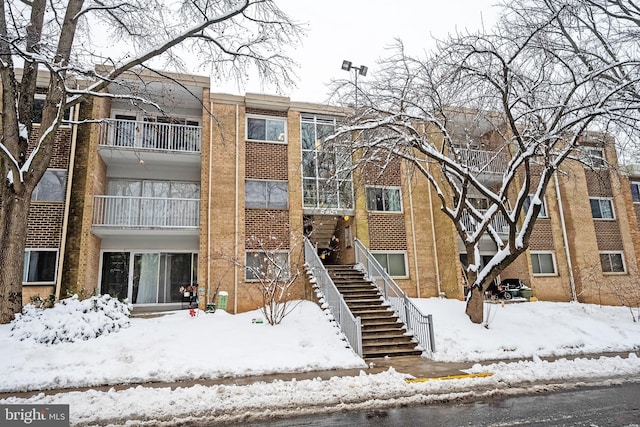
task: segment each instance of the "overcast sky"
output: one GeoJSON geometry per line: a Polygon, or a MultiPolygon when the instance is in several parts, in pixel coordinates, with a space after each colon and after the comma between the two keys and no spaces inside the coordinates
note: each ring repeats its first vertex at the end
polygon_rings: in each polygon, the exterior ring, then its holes
{"type": "MultiPolygon", "coordinates": [[[[385,48],[392,44],[395,38],[401,39],[410,53],[419,53],[434,46],[433,37],[444,38],[448,33],[480,28],[483,23],[488,29],[495,20],[495,0],[447,0],[441,1],[413,0],[276,0],[277,4],[295,21],[307,24],[308,32],[303,41],[303,46],[289,53],[300,66],[296,71],[299,78],[297,87],[284,94],[296,101],[313,102],[323,102],[327,100],[328,84],[331,79],[341,79],[350,77],[340,68],[343,59],[352,61],[355,66],[365,65],[369,67],[367,78],[375,73],[375,63],[377,59],[385,56],[385,48]]],[[[213,92],[244,94],[244,92],[273,93],[273,89],[267,88],[262,89],[258,81],[251,81],[244,88],[238,89],[233,85],[212,88],[213,92]]]]}

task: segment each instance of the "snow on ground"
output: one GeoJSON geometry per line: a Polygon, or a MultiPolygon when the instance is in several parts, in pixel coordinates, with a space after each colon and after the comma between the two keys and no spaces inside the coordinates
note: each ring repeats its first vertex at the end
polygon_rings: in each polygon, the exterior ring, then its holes
{"type": "MultiPolygon", "coordinates": [[[[212,422],[236,422],[286,414],[413,404],[462,398],[502,389],[504,393],[512,392],[517,384],[564,382],[570,379],[609,378],[640,378],[640,360],[634,352],[640,350],[640,323],[634,323],[627,308],[542,302],[491,306],[488,328],[471,324],[464,316],[464,302],[432,298],[415,300],[425,313],[433,313],[436,333],[436,359],[447,361],[474,361],[531,357],[529,361],[511,361],[471,366],[470,373],[492,372],[489,377],[407,383],[408,375],[392,370],[377,374],[295,381],[259,382],[246,386],[234,385],[197,386],[173,389],[138,386],[125,390],[66,392],[53,395],[38,394],[29,398],[5,398],[0,403],[39,404],[70,404],[72,425],[125,425],[133,420],[136,425],[168,425],[206,419],[212,422]],[[544,361],[539,358],[548,355],[560,356],[605,351],[629,351],[628,357],[544,361]]],[[[276,372],[298,372],[322,369],[364,367],[364,362],[345,346],[336,330],[315,304],[303,301],[278,327],[253,322],[261,317],[259,312],[231,315],[221,311],[190,317],[188,311],[178,311],[162,317],[131,319],[130,327],[93,340],[47,345],[10,338],[10,325],[0,325],[0,389],[4,392],[131,382],[251,375],[276,372]]]]}

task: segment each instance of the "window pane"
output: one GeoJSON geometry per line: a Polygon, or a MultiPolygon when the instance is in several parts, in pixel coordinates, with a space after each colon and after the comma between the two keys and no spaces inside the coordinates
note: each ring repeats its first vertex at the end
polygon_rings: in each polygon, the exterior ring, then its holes
{"type": "Polygon", "coordinates": [[[316,168],[315,151],[303,151],[303,177],[316,177],[316,168]]]}
{"type": "Polygon", "coordinates": [[[614,218],[613,213],[611,201],[607,200],[599,200],[600,203],[601,217],[606,219],[610,219],[614,218]]]}
{"type": "Polygon", "coordinates": [[[304,200],[303,202],[305,207],[317,207],[318,201],[318,196],[316,180],[314,179],[309,179],[305,178],[303,181],[303,193],[304,200]]]}
{"type": "Polygon", "coordinates": [[[624,267],[622,258],[622,254],[610,254],[611,266],[612,271],[615,272],[624,272],[624,267]]]}
{"type": "Polygon", "coordinates": [[[609,254],[600,254],[600,260],[603,273],[604,272],[611,272],[611,265],[609,257],[609,254]]]}
{"type": "Polygon", "coordinates": [[[268,197],[268,201],[267,206],[270,208],[288,208],[288,189],[287,182],[269,182],[267,186],[268,197]]]}
{"type": "Polygon", "coordinates": [[[29,253],[29,261],[26,282],[55,282],[56,265],[57,251],[43,251],[31,250],[29,253]]]}
{"type": "Polygon", "coordinates": [[[392,276],[406,276],[405,262],[404,258],[404,254],[388,254],[388,259],[389,269],[388,273],[392,276]]]}
{"type": "Polygon", "coordinates": [[[259,140],[264,141],[266,136],[266,120],[264,119],[251,118],[247,118],[247,133],[248,139],[255,140],[259,140]]]}
{"type": "Polygon", "coordinates": [[[199,184],[195,183],[183,182],[172,182],[170,192],[172,198],[199,199],[200,188],[199,184]]]}
{"type": "Polygon", "coordinates": [[[597,199],[590,199],[590,203],[592,215],[593,218],[602,218],[602,214],[600,208],[599,200],[597,199]]]}
{"type": "Polygon", "coordinates": [[[553,262],[553,258],[552,254],[531,254],[532,269],[534,274],[555,274],[555,267],[553,262]]]}
{"type": "Polygon", "coordinates": [[[382,188],[367,188],[367,206],[368,210],[373,211],[380,211],[384,210],[384,207],[382,193],[382,188]]]}
{"type": "Polygon", "coordinates": [[[310,149],[315,149],[315,142],[316,138],[315,133],[315,125],[312,123],[307,123],[303,122],[301,125],[301,132],[302,148],[303,150],[310,149]]]}
{"type": "Polygon", "coordinates": [[[631,187],[632,197],[634,202],[640,202],[640,193],[639,188],[640,190],[640,184],[631,182],[631,187]]]}
{"type": "Polygon", "coordinates": [[[62,170],[47,170],[38,184],[32,194],[32,200],[41,201],[64,201],[65,196],[66,176],[66,171],[62,170]]]}
{"type": "Polygon", "coordinates": [[[387,199],[386,208],[387,211],[397,212],[401,211],[400,192],[398,189],[387,189],[386,192],[387,199]]]}
{"type": "Polygon", "coordinates": [[[388,273],[388,264],[387,255],[378,253],[379,254],[373,253],[375,254],[372,254],[377,261],[379,262],[383,269],[384,268],[388,273]]]}
{"type": "Polygon", "coordinates": [[[257,252],[246,252],[245,273],[245,280],[256,280],[260,276],[264,276],[264,271],[265,257],[263,253],[257,252]]]}
{"type": "Polygon", "coordinates": [[[344,209],[353,209],[353,194],[352,185],[351,181],[345,181],[340,183],[340,190],[339,188],[340,196],[340,207],[344,209]]]}
{"type": "Polygon", "coordinates": [[[278,120],[267,120],[266,123],[267,128],[266,130],[267,134],[265,139],[269,141],[285,142],[285,125],[284,121],[278,120]]]}
{"type": "Polygon", "coordinates": [[[266,181],[257,181],[247,180],[245,183],[245,207],[250,208],[266,208],[267,206],[266,181]]]}

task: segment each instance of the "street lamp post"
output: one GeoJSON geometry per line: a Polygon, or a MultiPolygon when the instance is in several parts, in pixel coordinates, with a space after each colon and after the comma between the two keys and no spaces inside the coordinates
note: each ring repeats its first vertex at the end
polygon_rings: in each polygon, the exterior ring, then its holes
{"type": "Polygon", "coordinates": [[[341,69],[347,71],[355,70],[355,107],[357,110],[358,104],[358,75],[366,76],[369,67],[363,65],[359,66],[353,66],[351,61],[343,60],[341,69]]]}

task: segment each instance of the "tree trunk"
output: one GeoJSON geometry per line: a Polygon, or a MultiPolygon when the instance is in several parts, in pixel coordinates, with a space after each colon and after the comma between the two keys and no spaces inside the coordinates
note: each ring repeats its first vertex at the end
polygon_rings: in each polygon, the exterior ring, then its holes
{"type": "Polygon", "coordinates": [[[484,307],[484,293],[480,287],[476,286],[472,286],[470,290],[470,294],[468,298],[465,312],[473,323],[480,324],[484,321],[484,315],[483,311],[484,307]]]}
{"type": "Polygon", "coordinates": [[[14,314],[20,312],[22,308],[22,280],[27,228],[27,221],[30,205],[30,198],[15,195],[2,201],[1,206],[4,211],[2,217],[5,222],[1,227],[5,231],[0,243],[0,290],[0,324],[10,323],[14,318],[14,314]]]}

